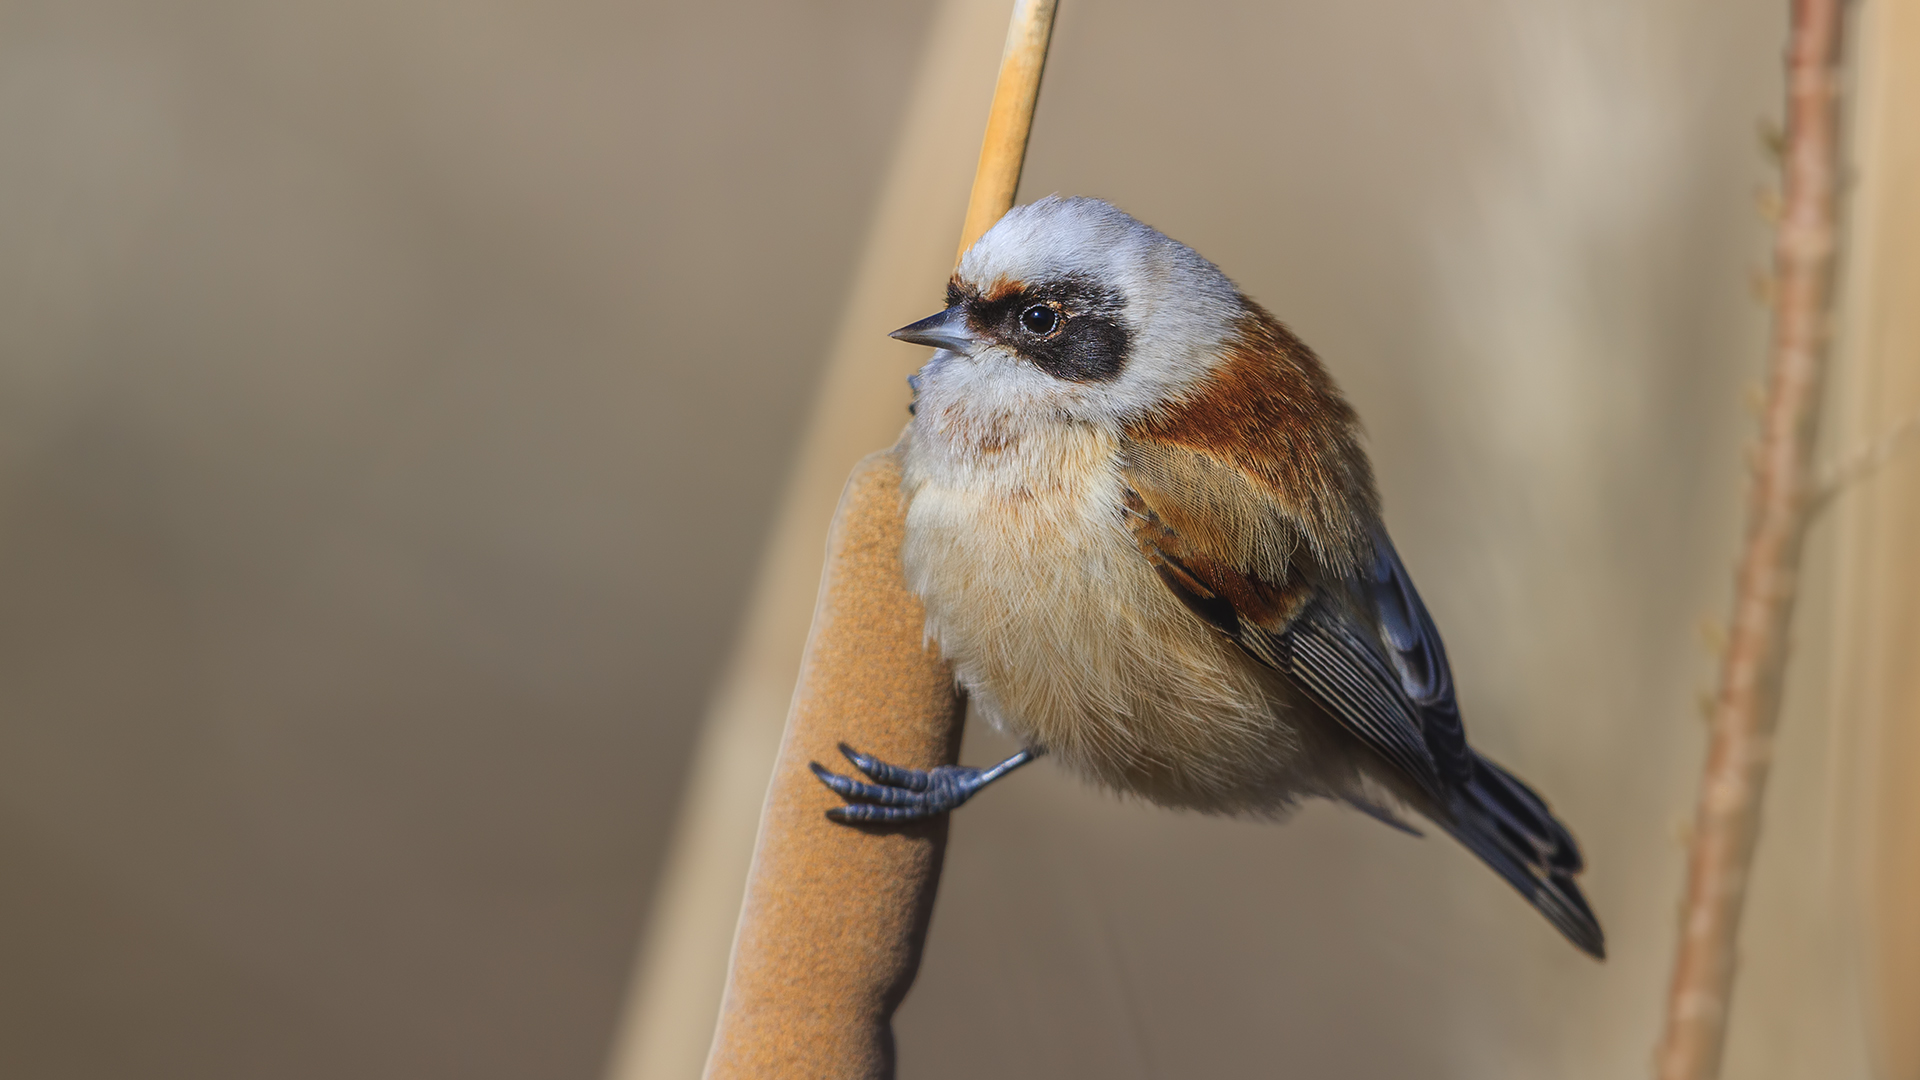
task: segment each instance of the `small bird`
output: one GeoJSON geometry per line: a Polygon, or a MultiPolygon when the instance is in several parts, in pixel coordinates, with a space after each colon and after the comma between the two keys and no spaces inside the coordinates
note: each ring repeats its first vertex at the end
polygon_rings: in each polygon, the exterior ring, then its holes
{"type": "Polygon", "coordinates": [[[1098,199],[1049,197],[1011,210],[965,254],[948,285],[945,310],[891,334],[937,350],[915,378],[915,412],[902,442],[906,582],[926,607],[927,629],[981,716],[1023,746],[995,767],[903,768],[841,745],[867,782],[812,767],[848,803],[830,812],[839,821],[894,822],[947,812],[993,781],[1045,753],[1094,783],[1165,806],[1229,815],[1277,816],[1309,796],[1337,800],[1412,833],[1396,810],[1407,807],[1447,831],[1501,875],[1582,951],[1604,957],[1604,934],[1575,880],[1584,863],[1575,840],[1530,787],[1468,745],[1442,640],[1386,532],[1356,416],[1313,351],[1199,254],[1098,199]]]}

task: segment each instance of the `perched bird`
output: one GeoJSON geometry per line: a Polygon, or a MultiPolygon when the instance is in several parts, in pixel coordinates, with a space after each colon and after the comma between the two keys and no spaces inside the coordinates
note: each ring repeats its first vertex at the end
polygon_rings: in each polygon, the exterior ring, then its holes
{"type": "Polygon", "coordinates": [[[1575,839],[1528,786],[1468,745],[1442,640],[1386,533],[1355,415],[1313,352],[1198,253],[1097,199],[1051,197],[1011,210],[966,253],[948,285],[945,310],[892,336],[938,349],[916,378],[916,409],[904,439],[905,576],[927,611],[927,628],[981,715],[1024,747],[993,768],[906,769],[842,746],[865,782],[813,766],[821,780],[850,801],[831,813],[843,821],[898,821],[949,811],[985,785],[1044,753],[1096,783],[1167,806],[1238,815],[1277,815],[1307,796],[1338,800],[1404,829],[1395,808],[1410,808],[1448,832],[1505,878],[1581,950],[1603,957],[1604,934],[1574,879],[1584,866],[1575,839]]]}

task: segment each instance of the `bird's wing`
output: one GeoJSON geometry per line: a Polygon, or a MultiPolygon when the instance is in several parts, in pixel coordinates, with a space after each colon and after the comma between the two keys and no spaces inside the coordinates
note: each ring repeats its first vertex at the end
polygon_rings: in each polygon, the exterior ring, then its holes
{"type": "Polygon", "coordinates": [[[1303,525],[1276,495],[1235,467],[1204,455],[1136,445],[1130,448],[1123,468],[1129,485],[1128,514],[1136,544],[1176,596],[1255,659],[1289,679],[1357,739],[1444,806],[1465,745],[1444,654],[1432,625],[1383,534],[1367,581],[1320,582],[1299,538],[1303,525]],[[1383,628],[1377,633],[1353,607],[1398,604],[1378,616],[1383,628]]]}
{"type": "Polygon", "coordinates": [[[1437,631],[1384,530],[1375,525],[1367,551],[1343,572],[1330,571],[1308,538],[1314,524],[1257,472],[1203,453],[1135,440],[1123,450],[1122,471],[1129,485],[1125,510],[1137,545],[1175,595],[1252,657],[1286,678],[1346,731],[1431,800],[1425,812],[1507,880],[1581,949],[1603,958],[1605,936],[1576,882],[1584,863],[1573,837],[1527,785],[1468,747],[1454,696],[1451,672],[1437,631]]]}
{"type": "Polygon", "coordinates": [[[1456,700],[1449,662],[1441,637],[1383,527],[1374,528],[1374,559],[1366,589],[1371,611],[1378,624],[1381,639],[1404,693],[1419,708],[1423,738],[1443,776],[1458,783],[1471,773],[1472,757],[1456,700]]]}

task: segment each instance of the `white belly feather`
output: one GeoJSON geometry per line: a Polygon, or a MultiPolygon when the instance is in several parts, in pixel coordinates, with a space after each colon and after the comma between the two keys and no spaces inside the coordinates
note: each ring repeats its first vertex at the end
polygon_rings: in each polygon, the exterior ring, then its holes
{"type": "Polygon", "coordinates": [[[1230,811],[1276,810],[1302,791],[1300,735],[1275,680],[1182,606],[1137,549],[1121,515],[1123,489],[1113,437],[1086,425],[1051,424],[1014,436],[998,431],[988,449],[917,427],[909,436],[904,488],[909,501],[903,557],[909,585],[928,608],[928,629],[985,718],[1009,734],[1042,747],[1090,778],[1162,803],[1230,811]]]}

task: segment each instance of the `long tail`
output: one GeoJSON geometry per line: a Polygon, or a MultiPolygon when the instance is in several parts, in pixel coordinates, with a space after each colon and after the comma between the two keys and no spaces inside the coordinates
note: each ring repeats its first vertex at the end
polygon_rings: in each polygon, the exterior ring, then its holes
{"type": "Polygon", "coordinates": [[[1574,878],[1585,866],[1576,841],[1529,786],[1475,751],[1470,778],[1457,789],[1442,827],[1507,880],[1578,948],[1601,960],[1605,955],[1604,933],[1574,878]]]}

